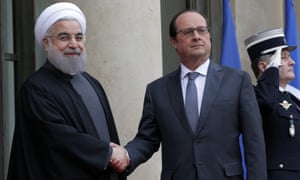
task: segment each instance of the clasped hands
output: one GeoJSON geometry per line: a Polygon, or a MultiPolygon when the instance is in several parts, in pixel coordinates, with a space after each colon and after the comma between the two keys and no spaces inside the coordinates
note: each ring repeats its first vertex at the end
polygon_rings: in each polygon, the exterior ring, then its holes
{"type": "Polygon", "coordinates": [[[113,149],[111,157],[109,164],[109,166],[113,168],[116,172],[123,172],[129,165],[130,161],[128,153],[126,149],[119,145],[111,142],[110,145],[112,148],[113,149]]]}

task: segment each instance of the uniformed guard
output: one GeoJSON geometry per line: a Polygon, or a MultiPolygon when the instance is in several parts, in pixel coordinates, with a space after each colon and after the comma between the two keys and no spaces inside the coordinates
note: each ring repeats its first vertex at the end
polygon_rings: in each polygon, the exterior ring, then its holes
{"type": "Polygon", "coordinates": [[[289,82],[295,78],[294,69],[295,62],[290,55],[290,51],[294,50],[297,46],[288,46],[282,29],[278,28],[279,29],[272,29],[258,33],[246,39],[245,42],[246,48],[251,61],[251,67],[257,79],[255,90],[263,121],[263,125],[265,137],[267,156],[268,180],[300,180],[300,113],[299,109],[300,101],[292,94],[286,90],[289,82]]]}

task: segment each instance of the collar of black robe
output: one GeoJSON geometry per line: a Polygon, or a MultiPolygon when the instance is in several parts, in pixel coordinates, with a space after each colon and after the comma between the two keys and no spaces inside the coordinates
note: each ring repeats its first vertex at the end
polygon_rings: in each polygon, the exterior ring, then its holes
{"type": "Polygon", "coordinates": [[[45,68],[53,72],[57,75],[63,79],[68,80],[72,79],[74,76],[74,75],[67,74],[62,72],[58,69],[52,64],[51,63],[48,59],[47,59],[43,66],[45,68]]]}

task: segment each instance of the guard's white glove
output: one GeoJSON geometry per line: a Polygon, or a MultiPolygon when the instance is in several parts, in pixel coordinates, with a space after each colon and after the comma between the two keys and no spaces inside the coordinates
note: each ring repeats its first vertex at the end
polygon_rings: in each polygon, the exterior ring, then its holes
{"type": "Polygon", "coordinates": [[[277,47],[275,48],[269,49],[264,51],[262,54],[266,54],[267,53],[275,50],[275,52],[270,58],[270,62],[267,66],[266,68],[269,69],[267,68],[273,67],[280,68],[278,67],[282,65],[281,60],[281,56],[282,48],[284,47],[277,47]]]}

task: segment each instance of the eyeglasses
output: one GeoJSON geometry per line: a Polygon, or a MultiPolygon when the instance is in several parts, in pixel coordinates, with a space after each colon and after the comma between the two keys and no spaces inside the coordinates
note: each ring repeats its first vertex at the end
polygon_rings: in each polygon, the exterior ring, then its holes
{"type": "Polygon", "coordinates": [[[74,39],[77,42],[84,42],[85,40],[85,36],[82,34],[81,33],[73,35],[66,33],[61,33],[56,36],[54,36],[50,35],[46,37],[50,38],[55,37],[60,41],[64,42],[68,42],[74,39]]]}
{"type": "Polygon", "coordinates": [[[199,35],[203,35],[208,33],[209,32],[209,28],[205,26],[198,26],[200,27],[193,28],[189,28],[180,30],[175,33],[179,34],[177,33],[181,33],[185,36],[190,37],[194,35],[194,31],[196,31],[199,35]]]}

